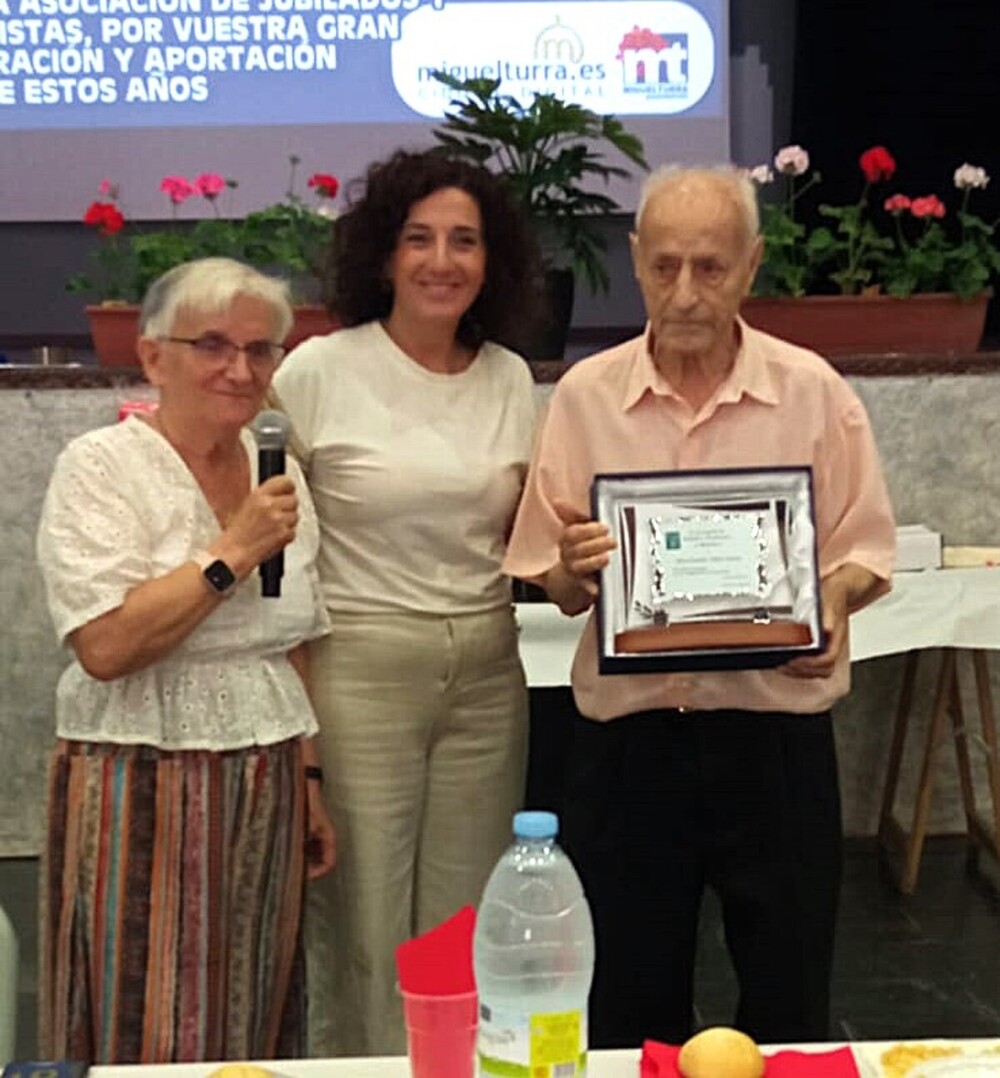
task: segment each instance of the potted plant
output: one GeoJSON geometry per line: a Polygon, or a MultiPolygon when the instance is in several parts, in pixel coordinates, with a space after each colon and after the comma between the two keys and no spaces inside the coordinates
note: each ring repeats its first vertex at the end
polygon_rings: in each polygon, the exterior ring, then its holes
{"type": "Polygon", "coordinates": [[[561,295],[561,308],[553,318],[548,339],[526,347],[533,359],[561,358],[572,307],[574,277],[579,274],[593,291],[608,289],[609,279],[605,264],[606,241],[597,224],[600,218],[621,208],[612,197],[594,188],[595,182],[606,184],[613,177],[628,178],[630,171],[605,159],[605,148],[610,146],[635,165],[647,169],[640,138],[628,132],[620,120],[565,101],[550,93],[536,93],[528,105],[500,90],[501,79],[459,79],[438,70],[433,77],[457,93],[444,120],[433,133],[445,151],[480,163],[503,175],[518,202],[525,206],[536,226],[545,259],[550,301],[561,295]]]}
{"type": "Polygon", "coordinates": [[[809,154],[798,145],[779,149],[773,163],[749,170],[749,177],[762,189],[777,181],[784,185],[780,198],[761,205],[761,229],[765,245],[764,263],[743,313],[751,324],[822,352],[923,353],[974,351],[981,339],[992,278],[1000,272],[1000,254],[995,237],[996,223],[988,223],[970,211],[970,198],[990,181],[984,169],[965,164],[955,170],[952,180],[961,200],[953,215],[935,194],[914,198],[886,186],[898,171],[895,159],[885,147],[873,146],[859,156],[863,184],[857,201],[841,207],[822,202],[814,208],[811,228],[804,197],[821,183],[819,172],[810,172],[809,154]]]}
{"type": "MultiPolygon", "coordinates": [[[[198,257],[227,256],[249,263],[266,272],[289,277],[295,300],[312,300],[332,233],[333,203],[340,187],[336,177],[328,173],[314,173],[307,182],[316,200],[312,204],[297,193],[295,181],[299,158],[290,159],[289,185],[283,200],[238,218],[222,212],[220,196],[237,188],[237,182],[215,173],[203,173],[192,180],[176,175],[165,176],[159,185],[171,206],[171,219],[161,227],[130,226],[123,212],[118,188],[108,179],[100,184],[100,197],[89,205],[83,221],[98,231],[92,270],[74,275],[67,283],[68,290],[92,294],[98,301],[86,308],[95,347],[100,363],[134,365],[139,303],[151,282],[175,265],[198,257]],[[210,217],[182,220],[179,207],[200,198],[210,206],[210,217]]],[[[296,302],[296,322],[288,339],[290,347],[314,333],[329,332],[335,325],[316,303],[296,302]]]]}

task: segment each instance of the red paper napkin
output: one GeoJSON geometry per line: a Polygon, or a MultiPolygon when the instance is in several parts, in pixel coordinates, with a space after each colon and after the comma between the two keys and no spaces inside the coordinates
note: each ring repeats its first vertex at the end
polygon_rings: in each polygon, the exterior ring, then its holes
{"type": "Polygon", "coordinates": [[[122,403],[119,408],[118,417],[119,421],[126,419],[129,415],[139,413],[152,413],[157,411],[158,405],[156,401],[134,400],[129,400],[122,403]]]}
{"type": "Polygon", "coordinates": [[[415,995],[456,995],[475,991],[472,957],[472,945],[476,916],[474,908],[468,905],[451,918],[425,933],[398,946],[396,950],[396,961],[400,990],[415,995]]]}
{"type": "MultiPolygon", "coordinates": [[[[859,1078],[859,1073],[850,1048],[845,1047],[821,1053],[808,1053],[791,1050],[784,1050],[765,1055],[766,1061],[765,1078],[859,1078]]],[[[680,1048],[653,1041],[646,1041],[643,1046],[640,1067],[641,1078],[679,1078],[680,1074],[676,1064],[680,1048]]]]}

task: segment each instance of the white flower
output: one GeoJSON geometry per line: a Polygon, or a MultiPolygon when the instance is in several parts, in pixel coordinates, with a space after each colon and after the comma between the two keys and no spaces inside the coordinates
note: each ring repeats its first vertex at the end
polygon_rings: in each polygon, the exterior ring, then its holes
{"type": "Polygon", "coordinates": [[[957,189],[978,188],[985,188],[989,182],[989,177],[983,168],[965,163],[954,172],[954,184],[957,189]]]}
{"type": "Polygon", "coordinates": [[[796,176],[801,175],[809,169],[809,157],[808,152],[798,145],[785,146],[777,152],[774,161],[774,165],[777,171],[783,174],[796,176]]]}
{"type": "Polygon", "coordinates": [[[759,186],[763,186],[772,183],[774,179],[774,174],[771,168],[766,164],[762,164],[747,170],[747,175],[750,180],[759,186]]]}
{"type": "Polygon", "coordinates": [[[332,220],[336,220],[338,216],[338,210],[334,207],[324,202],[317,206],[314,211],[319,216],[332,220]]]}

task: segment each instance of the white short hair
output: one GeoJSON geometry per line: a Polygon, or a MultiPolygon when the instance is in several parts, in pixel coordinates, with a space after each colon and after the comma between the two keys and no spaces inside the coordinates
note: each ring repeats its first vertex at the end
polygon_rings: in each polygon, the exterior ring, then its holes
{"type": "Polygon", "coordinates": [[[747,175],[731,165],[726,164],[703,167],[697,167],[670,164],[657,167],[646,178],[641,189],[638,207],[635,216],[635,230],[639,230],[643,213],[650,200],[664,188],[691,179],[702,179],[717,183],[721,181],[729,187],[734,203],[739,209],[746,227],[748,242],[753,242],[759,234],[760,223],[756,188],[747,175]]]}
{"type": "Polygon", "coordinates": [[[293,318],[287,282],[265,275],[252,267],[230,258],[210,257],[179,264],[156,279],[147,291],[140,310],[139,331],[142,336],[169,336],[179,309],[208,314],[223,312],[240,296],[262,300],[273,312],[275,339],[282,342],[292,326],[293,318]]]}

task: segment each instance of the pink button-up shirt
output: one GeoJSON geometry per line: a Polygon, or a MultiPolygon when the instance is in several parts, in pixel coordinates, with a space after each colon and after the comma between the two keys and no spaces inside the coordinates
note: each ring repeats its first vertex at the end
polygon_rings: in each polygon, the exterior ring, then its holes
{"type": "MultiPolygon", "coordinates": [[[[643,335],[574,365],[556,386],[541,428],[503,568],[519,578],[538,578],[558,562],[562,525],[552,506],[562,502],[589,516],[591,482],[595,473],[811,465],[813,474],[820,574],[825,577],[847,562],[869,569],[889,587],[896,543],[893,517],[867,413],[848,383],[820,356],[752,329],[741,321],[741,343],[731,373],[697,415],[657,371],[643,335]]],[[[830,678],[798,680],[773,669],[669,674],[598,675],[595,611],[591,611],[575,657],[571,681],[581,713],[600,721],[651,708],[774,710],[806,714],[824,710],[850,689],[849,661],[845,651],[830,678]]]]}

